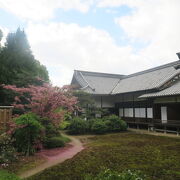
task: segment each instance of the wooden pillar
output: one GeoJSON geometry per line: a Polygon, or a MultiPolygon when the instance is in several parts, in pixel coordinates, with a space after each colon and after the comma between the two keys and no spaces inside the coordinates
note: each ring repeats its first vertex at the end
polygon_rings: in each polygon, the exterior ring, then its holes
{"type": "Polygon", "coordinates": [[[135,122],[135,113],[134,100],[134,92],[132,96],[133,96],[133,116],[135,122]]]}
{"type": "Polygon", "coordinates": [[[164,133],[166,134],[167,133],[167,129],[165,124],[164,129],[164,133]]]}
{"type": "Polygon", "coordinates": [[[103,100],[101,95],[100,99],[101,97],[101,109],[103,106],[103,100]]]}
{"type": "Polygon", "coordinates": [[[148,119],[147,114],[147,110],[148,104],[148,100],[146,100],[146,105],[145,109],[146,117],[146,123],[147,121],[147,117],[148,119]]]}
{"type": "Polygon", "coordinates": [[[180,130],[178,126],[177,131],[177,136],[179,136],[180,130]]]}
{"type": "Polygon", "coordinates": [[[153,98],[152,107],[152,111],[153,109],[152,114],[153,112],[152,123],[153,127],[154,127],[154,123],[155,115],[155,107],[154,100],[153,98]]]}
{"type": "Polygon", "coordinates": [[[123,117],[125,117],[125,113],[124,106],[124,94],[122,94],[123,107],[123,117]]]}

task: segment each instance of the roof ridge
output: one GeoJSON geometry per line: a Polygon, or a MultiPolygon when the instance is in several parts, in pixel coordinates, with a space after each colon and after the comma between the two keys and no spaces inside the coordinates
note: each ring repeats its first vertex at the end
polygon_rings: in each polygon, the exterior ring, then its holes
{"type": "Polygon", "coordinates": [[[99,75],[103,77],[109,77],[109,79],[111,75],[111,78],[121,78],[127,75],[118,74],[108,73],[99,72],[89,71],[78,70],[74,70],[77,71],[83,74],[84,73],[90,74],[92,76],[98,76],[99,75]]]}
{"type": "Polygon", "coordinates": [[[118,80],[118,81],[112,89],[109,94],[112,94],[114,90],[118,85],[120,83],[121,79],[118,80]]]}
{"type": "Polygon", "coordinates": [[[96,89],[92,87],[85,78],[81,72],[79,72],[79,73],[84,81],[88,84],[86,85],[89,86],[92,90],[96,89]]]}
{"type": "Polygon", "coordinates": [[[157,70],[172,66],[172,65],[176,65],[176,64],[180,63],[180,60],[179,60],[177,61],[176,61],[169,63],[161,65],[156,67],[141,71],[127,75],[122,78],[124,79],[132,77],[143,74],[157,70]]]}

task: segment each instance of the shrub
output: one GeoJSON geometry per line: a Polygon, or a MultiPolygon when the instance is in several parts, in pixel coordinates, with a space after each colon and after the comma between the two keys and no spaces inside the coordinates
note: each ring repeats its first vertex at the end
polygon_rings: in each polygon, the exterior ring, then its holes
{"type": "Polygon", "coordinates": [[[127,124],[124,120],[120,120],[120,123],[121,131],[126,131],[127,129],[127,124]]]}
{"type": "Polygon", "coordinates": [[[63,121],[60,125],[60,129],[63,130],[69,129],[68,128],[71,123],[68,121],[63,121]]]}
{"type": "Polygon", "coordinates": [[[127,129],[127,125],[125,121],[121,120],[118,116],[114,115],[110,115],[112,116],[107,116],[101,119],[100,118],[85,120],[81,118],[74,118],[71,122],[70,120],[70,124],[68,128],[70,134],[83,134],[88,133],[103,134],[107,132],[117,132],[124,131],[127,129]]]}
{"type": "Polygon", "coordinates": [[[102,120],[97,118],[95,119],[90,119],[86,121],[87,126],[87,130],[90,134],[92,131],[92,127],[95,122],[100,120],[102,120]]]}
{"type": "Polygon", "coordinates": [[[19,180],[21,179],[14,174],[8,172],[4,170],[0,170],[0,180],[19,180]]]}
{"type": "Polygon", "coordinates": [[[144,175],[142,175],[140,171],[133,171],[135,172],[128,170],[129,171],[125,171],[121,173],[120,173],[107,169],[99,173],[96,177],[89,175],[88,174],[85,178],[85,180],[142,180],[144,179],[144,175]]]}
{"type": "Polygon", "coordinates": [[[64,144],[70,141],[69,138],[62,136],[58,136],[60,137],[55,137],[47,138],[44,142],[44,147],[49,148],[63,147],[66,145],[64,144]]]}
{"type": "Polygon", "coordinates": [[[88,130],[87,121],[84,120],[84,119],[77,117],[75,118],[71,121],[71,123],[68,128],[70,134],[83,134],[87,133],[88,130]]]}
{"type": "Polygon", "coordinates": [[[96,119],[96,120],[93,124],[91,129],[93,133],[100,134],[105,134],[103,133],[107,132],[108,127],[107,126],[105,122],[100,119],[96,119]]]}
{"type": "Polygon", "coordinates": [[[108,128],[107,131],[111,132],[115,132],[124,131],[127,129],[127,125],[125,121],[121,120],[118,116],[114,115],[109,115],[111,116],[104,117],[103,120],[106,124],[108,128]]]}
{"type": "Polygon", "coordinates": [[[18,152],[22,152],[26,155],[32,155],[35,151],[35,147],[34,149],[35,144],[40,137],[40,133],[43,128],[43,127],[39,122],[39,117],[32,113],[29,113],[22,115],[15,119],[16,124],[20,127],[16,129],[13,136],[14,136],[15,140],[15,147],[17,148],[18,152]]]}
{"type": "Polygon", "coordinates": [[[8,166],[9,163],[14,161],[17,160],[16,151],[14,147],[13,146],[13,141],[10,136],[5,133],[4,133],[0,135],[0,164],[3,166],[8,166]]]}
{"type": "Polygon", "coordinates": [[[46,137],[50,137],[48,138],[58,136],[60,135],[59,131],[56,127],[51,124],[47,124],[49,125],[44,125],[45,129],[45,133],[46,137]]]}

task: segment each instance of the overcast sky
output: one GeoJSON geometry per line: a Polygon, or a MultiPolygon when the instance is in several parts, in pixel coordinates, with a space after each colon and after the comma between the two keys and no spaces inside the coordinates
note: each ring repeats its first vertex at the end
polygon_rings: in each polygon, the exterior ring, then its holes
{"type": "Polygon", "coordinates": [[[24,28],[31,46],[34,55],[41,63],[47,66],[51,80],[54,85],[62,85],[70,83],[74,69],[112,73],[124,74],[128,74],[177,60],[176,53],[180,51],[180,0],[0,0],[0,27],[6,35],[10,31],[14,31],[19,27],[24,28]]]}

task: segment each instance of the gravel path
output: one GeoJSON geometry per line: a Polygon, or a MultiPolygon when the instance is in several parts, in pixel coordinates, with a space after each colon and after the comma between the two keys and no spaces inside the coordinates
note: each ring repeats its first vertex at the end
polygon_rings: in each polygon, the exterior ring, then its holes
{"type": "Polygon", "coordinates": [[[50,150],[45,150],[40,152],[39,155],[44,157],[48,160],[46,162],[40,165],[35,168],[22,173],[22,174],[18,176],[21,178],[26,178],[31,176],[35,174],[44,170],[45,169],[53,166],[63,162],[66,160],[71,158],[76,155],[76,154],[84,149],[83,145],[81,141],[75,137],[69,136],[62,134],[65,136],[66,136],[71,139],[71,142],[66,147],[62,148],[58,148],[50,150]]]}

